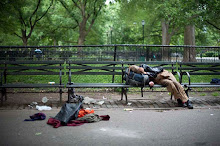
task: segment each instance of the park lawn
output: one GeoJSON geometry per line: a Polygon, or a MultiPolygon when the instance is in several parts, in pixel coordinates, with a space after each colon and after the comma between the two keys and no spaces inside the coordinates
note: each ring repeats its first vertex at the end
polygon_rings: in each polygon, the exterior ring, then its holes
{"type": "MultiPolygon", "coordinates": [[[[45,83],[52,82],[59,83],[59,76],[57,75],[16,75],[8,75],[7,78],[7,83],[45,83]]],[[[71,81],[77,83],[111,83],[112,81],[112,75],[96,75],[98,76],[90,75],[72,75],[72,77],[71,81]]],[[[203,83],[212,82],[210,81],[214,78],[219,78],[219,76],[218,75],[212,76],[214,75],[193,75],[195,76],[191,76],[191,83],[203,83]]],[[[114,83],[121,83],[122,80],[120,75],[115,75],[114,83]]],[[[62,83],[66,84],[68,81],[68,75],[62,75],[62,83]]],[[[186,74],[185,76],[184,74],[182,82],[185,83],[189,82],[188,81],[188,78],[186,74]]],[[[178,82],[179,80],[179,78],[176,74],[175,76],[178,82]]]]}
{"type": "MultiPolygon", "coordinates": [[[[59,75],[8,75],[7,78],[7,83],[40,83],[44,84],[50,82],[60,83],[59,82],[59,75]]],[[[71,81],[77,83],[112,83],[112,75],[95,75],[97,76],[91,75],[72,75],[71,81]]],[[[219,78],[219,75],[214,75],[216,76],[210,75],[195,75],[191,76],[191,83],[208,83],[214,78],[219,78]]],[[[66,69],[66,64],[64,64],[64,71],[63,69],[64,75],[62,75],[62,83],[64,84],[68,83],[68,69],[66,69]]],[[[115,83],[121,83],[122,81],[122,79],[120,75],[115,75],[114,80],[115,83]]],[[[184,75],[183,78],[182,83],[186,83],[188,82],[188,78],[187,75],[184,75]]],[[[175,75],[175,76],[178,82],[179,80],[179,79],[178,75],[175,75]]],[[[37,70],[28,70],[28,72],[35,71],[37,70]]],[[[93,72],[97,72],[99,70],[93,70],[93,72]]],[[[59,70],[54,70],[57,72],[59,72],[59,70]]],[[[129,66],[125,66],[125,68],[127,67],[129,66]]],[[[120,67],[120,66],[121,65],[117,66],[120,67]]],[[[206,65],[202,66],[205,67],[205,66],[206,65]]]]}

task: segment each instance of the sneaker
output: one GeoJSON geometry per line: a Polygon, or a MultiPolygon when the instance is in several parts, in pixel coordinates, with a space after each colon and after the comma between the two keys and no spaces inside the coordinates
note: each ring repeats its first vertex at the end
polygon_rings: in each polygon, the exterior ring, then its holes
{"type": "Polygon", "coordinates": [[[183,107],[188,107],[189,109],[193,109],[193,106],[190,100],[187,100],[187,102],[183,103],[183,107]]]}

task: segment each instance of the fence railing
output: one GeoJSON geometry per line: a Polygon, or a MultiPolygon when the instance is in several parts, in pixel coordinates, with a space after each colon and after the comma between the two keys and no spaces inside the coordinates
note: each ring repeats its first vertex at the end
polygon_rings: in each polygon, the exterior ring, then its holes
{"type": "Polygon", "coordinates": [[[194,61],[200,62],[220,62],[220,47],[214,46],[174,46],[166,45],[168,46],[160,45],[142,45],[120,44],[116,44],[114,45],[95,45],[73,46],[0,46],[0,60],[9,60],[13,61],[20,60],[89,60],[96,61],[94,60],[101,61],[122,61],[120,60],[129,61],[163,61],[180,62],[184,59],[189,59],[185,61],[192,62],[192,54],[194,61]]]}

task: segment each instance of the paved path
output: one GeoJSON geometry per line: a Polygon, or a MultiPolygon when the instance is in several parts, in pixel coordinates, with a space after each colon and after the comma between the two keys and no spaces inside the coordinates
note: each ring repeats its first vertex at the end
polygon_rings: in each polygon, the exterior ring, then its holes
{"type": "Polygon", "coordinates": [[[191,110],[187,109],[183,110],[141,110],[125,111],[120,108],[113,108],[109,109],[106,108],[102,109],[96,109],[95,113],[99,115],[105,115],[107,114],[111,117],[109,121],[102,121],[94,123],[87,123],[83,125],[75,127],[69,127],[65,126],[57,128],[54,128],[50,125],[45,124],[50,116],[55,116],[59,111],[59,109],[53,109],[50,111],[43,111],[47,116],[46,120],[40,121],[26,122],[22,121],[38,111],[25,109],[19,110],[0,110],[0,145],[3,146],[31,145],[54,146],[58,145],[87,146],[159,146],[186,146],[184,145],[193,146],[220,146],[220,141],[219,137],[220,133],[220,126],[219,122],[220,118],[220,109],[197,109],[191,110]]]}
{"type": "MultiPolygon", "coordinates": [[[[94,109],[96,114],[100,115],[104,115],[108,114],[111,117],[109,121],[102,121],[95,123],[86,124],[76,127],[60,127],[56,129],[46,123],[49,117],[54,117],[60,110],[62,105],[55,101],[50,100],[46,105],[51,106],[53,110],[47,111],[43,111],[47,116],[46,120],[30,122],[25,122],[22,120],[29,118],[30,115],[40,112],[34,108],[30,108],[27,103],[17,102],[24,98],[22,94],[20,98],[11,96],[3,106],[0,106],[0,145],[4,146],[8,145],[12,146],[23,145],[48,145],[70,145],[83,146],[87,145],[94,146],[147,146],[156,145],[183,146],[187,145],[192,146],[198,146],[202,145],[207,146],[211,145],[216,146],[220,146],[220,141],[219,137],[220,133],[220,126],[219,122],[220,118],[220,97],[214,97],[190,97],[195,109],[191,110],[186,108],[177,107],[176,102],[168,97],[150,99],[149,95],[144,98],[129,98],[129,106],[124,101],[120,101],[118,97],[104,99],[100,98],[95,100],[105,102],[101,105],[93,104],[84,104],[84,108],[90,108],[94,109]],[[16,101],[12,101],[11,99],[16,99],[16,101]]],[[[37,97],[35,97],[27,102],[30,103],[37,97]]],[[[41,99],[42,95],[38,98],[41,99]]]]}

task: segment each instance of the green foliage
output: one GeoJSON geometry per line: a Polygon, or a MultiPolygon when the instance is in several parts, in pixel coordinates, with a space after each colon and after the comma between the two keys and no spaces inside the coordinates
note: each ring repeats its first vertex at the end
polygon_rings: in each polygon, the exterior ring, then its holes
{"type": "Polygon", "coordinates": [[[213,92],[212,95],[213,96],[219,97],[219,92],[213,92]]]}
{"type": "Polygon", "coordinates": [[[143,44],[143,27],[140,21],[145,20],[144,31],[144,39],[145,44],[162,44],[162,37],[161,22],[162,20],[169,24],[169,32],[170,34],[174,33],[170,43],[172,45],[183,45],[184,35],[184,27],[189,24],[194,24],[196,28],[196,45],[215,46],[219,46],[220,31],[220,1],[216,0],[195,0],[191,1],[187,0],[171,0],[167,1],[161,0],[116,0],[109,4],[104,4],[105,0],[83,1],[87,3],[84,11],[79,7],[83,5],[82,1],[72,0],[54,0],[52,5],[44,17],[40,20],[51,4],[52,0],[16,0],[12,1],[6,0],[0,0],[0,41],[1,45],[24,45],[23,40],[24,36],[28,37],[34,23],[39,19],[33,29],[30,38],[28,38],[28,45],[75,45],[78,43],[79,37],[85,33],[85,44],[143,44]],[[80,32],[80,28],[83,24],[83,17],[81,12],[85,13],[87,17],[86,24],[84,30],[80,32]],[[35,14],[36,8],[39,1],[41,2],[35,14]],[[100,12],[96,11],[101,7],[102,8],[100,12]],[[94,22],[92,18],[96,18],[94,22]],[[22,34],[22,30],[26,32],[22,34]]]}

